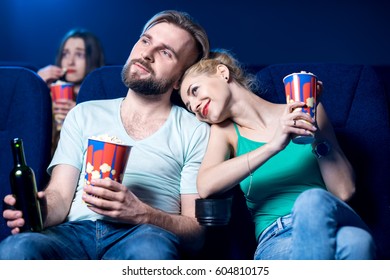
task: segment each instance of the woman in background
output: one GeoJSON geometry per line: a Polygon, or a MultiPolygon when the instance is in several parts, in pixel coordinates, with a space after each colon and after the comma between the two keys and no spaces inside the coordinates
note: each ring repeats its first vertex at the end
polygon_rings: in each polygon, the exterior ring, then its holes
{"type": "MultiPolygon", "coordinates": [[[[188,69],[183,76],[180,91],[181,98],[188,109],[194,113],[198,119],[211,124],[211,133],[206,154],[198,174],[197,184],[199,195],[204,198],[213,194],[222,193],[239,184],[245,196],[247,205],[255,225],[255,233],[258,244],[254,259],[373,259],[375,255],[375,245],[367,227],[361,219],[347,203],[355,191],[354,178],[352,167],[338,144],[334,130],[320,101],[316,109],[316,122],[307,114],[294,108],[305,106],[300,101],[287,104],[277,104],[266,101],[251,90],[255,80],[249,76],[245,76],[237,61],[225,51],[211,53],[211,58],[202,60],[188,69]],[[315,133],[315,142],[311,145],[294,144],[291,140],[291,134],[305,135],[315,133]]],[[[317,85],[321,89],[322,83],[317,85]]]]}
{"type": "Polygon", "coordinates": [[[84,79],[91,71],[104,65],[104,54],[103,49],[99,40],[94,34],[84,29],[72,29],[63,38],[57,53],[55,65],[49,65],[39,70],[38,74],[49,86],[58,80],[69,82],[74,84],[74,100],[68,100],[64,99],[53,102],[53,123],[52,146],[52,154],[55,150],[57,145],[62,124],[67,114],[76,104],[76,99],[80,86],[84,79]]]}

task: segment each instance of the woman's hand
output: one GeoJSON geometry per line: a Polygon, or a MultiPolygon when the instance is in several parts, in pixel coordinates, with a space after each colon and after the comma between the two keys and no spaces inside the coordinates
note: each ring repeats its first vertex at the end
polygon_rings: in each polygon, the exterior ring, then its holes
{"type": "Polygon", "coordinates": [[[49,65],[43,68],[38,71],[38,75],[49,85],[60,78],[61,77],[65,74],[63,69],[57,66],[53,65],[49,65]]]}
{"type": "Polygon", "coordinates": [[[69,111],[74,107],[75,107],[76,103],[75,101],[67,99],[59,99],[54,102],[53,103],[53,115],[55,122],[57,126],[57,130],[60,130],[64,121],[65,118],[69,111]]]}
{"type": "Polygon", "coordinates": [[[317,86],[316,84],[317,89],[316,96],[316,104],[318,105],[322,96],[323,90],[323,82],[321,81],[317,81],[317,86]]]}
{"type": "Polygon", "coordinates": [[[295,109],[305,106],[305,102],[292,102],[287,104],[283,113],[279,120],[279,124],[272,139],[269,143],[275,151],[279,151],[284,149],[287,146],[291,139],[291,134],[302,135],[309,135],[314,133],[317,129],[314,124],[315,120],[306,113],[295,109]]]}

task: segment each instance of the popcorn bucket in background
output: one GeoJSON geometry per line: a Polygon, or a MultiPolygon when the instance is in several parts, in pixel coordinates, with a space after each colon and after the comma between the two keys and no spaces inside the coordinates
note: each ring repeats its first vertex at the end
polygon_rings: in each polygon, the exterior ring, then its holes
{"type": "Polygon", "coordinates": [[[124,144],[90,138],[88,141],[88,145],[86,158],[85,177],[85,184],[90,184],[91,180],[97,178],[109,178],[120,183],[122,182],[123,177],[132,146],[124,145],[124,144]]]}
{"type": "MultiPolygon", "coordinates": [[[[305,102],[306,106],[295,109],[297,110],[301,110],[306,113],[315,118],[316,101],[317,87],[317,77],[313,74],[302,71],[299,73],[293,73],[283,78],[283,80],[285,87],[286,99],[287,103],[297,101],[305,102]]],[[[313,134],[309,135],[292,135],[292,142],[299,144],[311,144],[314,140],[314,135],[313,134]]]]}
{"type": "Polygon", "coordinates": [[[66,82],[60,81],[55,82],[57,83],[52,83],[50,87],[51,89],[51,96],[53,101],[55,102],[59,99],[63,99],[74,100],[74,85],[75,84],[66,82]]]}

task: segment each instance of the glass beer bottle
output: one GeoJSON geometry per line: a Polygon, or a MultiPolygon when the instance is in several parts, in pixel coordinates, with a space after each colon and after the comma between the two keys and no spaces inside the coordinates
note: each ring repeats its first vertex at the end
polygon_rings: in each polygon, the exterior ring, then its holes
{"type": "Polygon", "coordinates": [[[15,208],[22,211],[25,222],[24,226],[21,229],[21,231],[33,231],[37,232],[43,230],[43,225],[40,204],[37,195],[37,189],[34,171],[26,164],[22,138],[16,138],[11,141],[11,144],[14,161],[14,166],[10,174],[11,191],[16,199],[16,203],[15,208]]]}

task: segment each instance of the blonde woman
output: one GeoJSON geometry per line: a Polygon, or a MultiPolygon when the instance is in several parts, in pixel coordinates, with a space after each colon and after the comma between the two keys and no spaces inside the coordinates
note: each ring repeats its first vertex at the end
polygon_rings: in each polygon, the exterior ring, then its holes
{"type": "Polygon", "coordinates": [[[249,76],[245,76],[237,61],[224,50],[212,54],[209,59],[204,59],[187,70],[182,79],[180,94],[185,106],[200,120],[211,124],[211,133],[207,151],[198,174],[197,185],[200,196],[205,198],[213,194],[222,193],[239,184],[245,196],[248,209],[252,214],[258,246],[254,258],[259,259],[371,259],[375,257],[375,246],[367,227],[356,213],[345,203],[355,192],[354,174],[350,164],[338,144],[331,124],[321,103],[317,107],[317,122],[305,113],[294,111],[295,107],[303,107],[303,103],[276,104],[268,102],[254,93],[251,89],[254,80],[249,76]],[[295,144],[289,140],[291,134],[304,134],[315,133],[315,142],[311,145],[295,144]],[[321,147],[321,153],[315,149],[321,147]]]}

